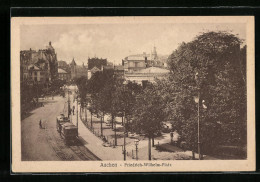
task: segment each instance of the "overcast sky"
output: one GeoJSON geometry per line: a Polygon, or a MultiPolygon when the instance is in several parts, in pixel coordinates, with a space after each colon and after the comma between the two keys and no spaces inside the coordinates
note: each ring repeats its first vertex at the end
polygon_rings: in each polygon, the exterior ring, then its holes
{"type": "Polygon", "coordinates": [[[53,46],[57,53],[58,60],[63,60],[70,63],[74,56],[74,58],[78,64],[87,63],[87,59],[96,55],[98,57],[107,58],[109,62],[121,63],[122,59],[131,54],[150,53],[154,45],[156,46],[158,54],[165,55],[169,55],[172,51],[176,49],[181,42],[187,42],[193,40],[195,36],[203,32],[224,30],[232,33],[245,40],[246,36],[245,24],[179,24],[173,23],[171,24],[127,24],[122,25],[118,24],[97,24],[75,25],[21,25],[21,50],[31,49],[43,49],[51,41],[53,46]]]}

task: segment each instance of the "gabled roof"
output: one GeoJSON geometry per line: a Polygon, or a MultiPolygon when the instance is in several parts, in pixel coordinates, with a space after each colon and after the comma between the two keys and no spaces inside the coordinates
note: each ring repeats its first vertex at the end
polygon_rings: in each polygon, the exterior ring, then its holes
{"type": "Polygon", "coordinates": [[[65,70],[58,68],[58,73],[67,73],[65,70]]]}
{"type": "Polygon", "coordinates": [[[28,69],[31,70],[42,70],[40,68],[35,65],[32,64],[28,66],[28,69]]]}
{"type": "Polygon", "coordinates": [[[102,71],[99,69],[95,66],[96,67],[94,67],[89,71],[93,72],[102,71]]]}
{"type": "Polygon", "coordinates": [[[70,64],[72,65],[76,65],[76,63],[74,59],[74,57],[72,61],[70,64]]]}

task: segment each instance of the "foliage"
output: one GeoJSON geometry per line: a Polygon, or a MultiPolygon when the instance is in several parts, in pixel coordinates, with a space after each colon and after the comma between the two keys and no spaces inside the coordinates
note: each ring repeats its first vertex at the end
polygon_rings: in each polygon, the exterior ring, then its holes
{"type": "Polygon", "coordinates": [[[75,82],[79,91],[79,94],[80,100],[82,104],[82,105],[86,102],[87,86],[87,81],[88,81],[87,77],[83,76],[80,77],[75,80],[75,82]]]}
{"type": "Polygon", "coordinates": [[[245,70],[245,51],[240,49],[240,45],[242,41],[232,34],[224,32],[208,32],[196,37],[192,42],[186,43],[182,43],[177,50],[172,53],[168,61],[172,74],[167,81],[162,82],[165,86],[161,89],[162,95],[166,103],[165,111],[168,113],[168,117],[175,121],[174,126],[180,133],[183,139],[188,145],[190,149],[196,150],[197,134],[197,119],[198,121],[197,105],[194,101],[195,96],[200,96],[199,104],[200,110],[200,136],[203,148],[210,148],[217,144],[225,144],[236,143],[241,145],[245,143],[246,139],[246,93],[245,70]]]}
{"type": "Polygon", "coordinates": [[[150,84],[151,85],[148,85],[140,95],[137,100],[137,102],[134,107],[133,122],[136,131],[145,134],[151,138],[155,136],[161,130],[162,126],[162,122],[164,121],[164,117],[165,115],[163,111],[163,105],[161,97],[159,93],[154,85],[150,84]]]}

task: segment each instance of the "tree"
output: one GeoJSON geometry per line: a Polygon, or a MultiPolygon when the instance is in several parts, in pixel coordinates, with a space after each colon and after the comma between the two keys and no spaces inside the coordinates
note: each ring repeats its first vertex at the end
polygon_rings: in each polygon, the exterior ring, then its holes
{"type": "Polygon", "coordinates": [[[101,113],[101,123],[100,121],[101,127],[101,135],[103,135],[102,119],[103,119],[105,114],[107,113],[111,113],[111,109],[114,107],[111,107],[112,99],[112,92],[114,89],[114,70],[104,70],[101,72],[97,72],[92,76],[87,85],[87,89],[88,91],[91,95],[91,105],[92,109],[96,111],[97,113],[101,113]]]}
{"type": "Polygon", "coordinates": [[[87,82],[88,80],[86,76],[82,76],[78,78],[76,78],[75,82],[79,91],[79,95],[81,103],[81,105],[84,105],[86,101],[87,87],[87,82]]]}
{"type": "Polygon", "coordinates": [[[200,135],[203,151],[213,148],[218,144],[236,144],[243,145],[246,141],[246,97],[245,62],[245,54],[242,54],[244,50],[240,50],[241,40],[232,34],[225,32],[207,32],[198,36],[192,41],[188,43],[182,43],[177,50],[172,53],[168,61],[172,74],[166,82],[168,92],[164,92],[164,96],[168,94],[171,99],[167,102],[165,110],[168,112],[168,116],[175,120],[175,125],[189,149],[196,151],[198,138],[197,133],[198,105],[201,112],[199,112],[200,126],[200,135]],[[199,97],[199,105],[194,102],[194,97],[199,97]]]}
{"type": "Polygon", "coordinates": [[[135,110],[133,118],[133,123],[135,126],[135,130],[148,136],[148,159],[151,160],[151,139],[155,137],[157,133],[161,131],[162,125],[162,121],[164,121],[163,105],[162,102],[160,95],[159,96],[155,86],[151,84],[150,83],[138,98],[137,102],[135,105],[135,110]]]}

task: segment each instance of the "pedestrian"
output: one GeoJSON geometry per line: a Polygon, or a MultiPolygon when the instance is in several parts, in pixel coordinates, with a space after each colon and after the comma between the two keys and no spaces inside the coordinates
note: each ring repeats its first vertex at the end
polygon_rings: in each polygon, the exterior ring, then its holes
{"type": "Polygon", "coordinates": [[[40,129],[42,129],[42,123],[40,119],[39,124],[40,129]]]}

